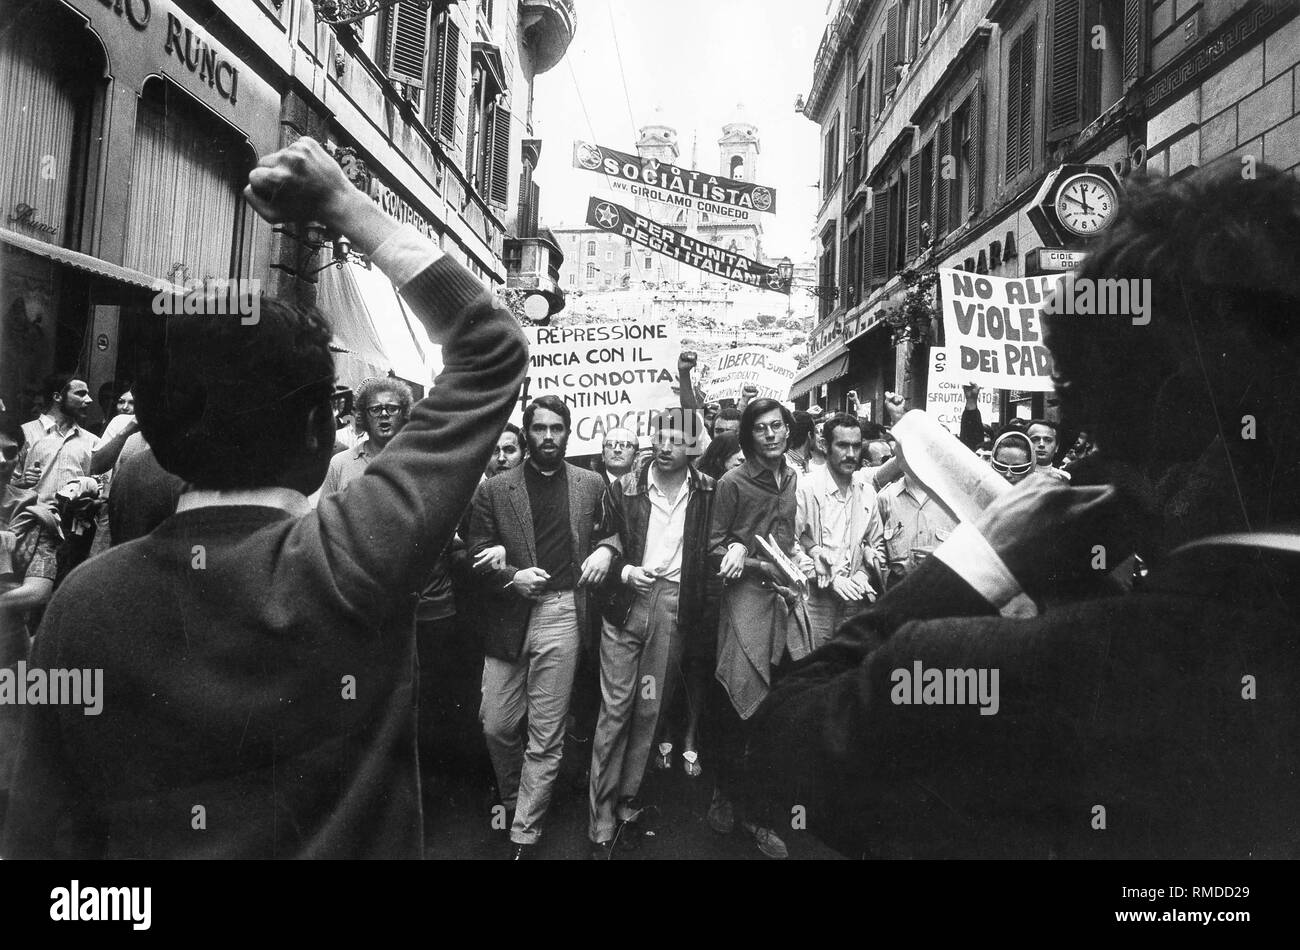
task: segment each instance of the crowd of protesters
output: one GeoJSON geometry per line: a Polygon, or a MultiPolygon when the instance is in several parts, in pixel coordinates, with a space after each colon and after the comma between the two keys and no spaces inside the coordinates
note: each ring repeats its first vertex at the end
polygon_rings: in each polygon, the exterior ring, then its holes
{"type": "MultiPolygon", "coordinates": [[[[654,408],[647,433],[611,428],[587,466],[569,457],[570,407],[554,395],[531,400],[518,426],[506,422],[524,370],[526,349],[517,326],[460,265],[362,199],[313,142],[307,139],[263,161],[250,177],[249,202],[270,221],[317,219],[349,235],[401,289],[444,351],[446,369],[424,401],[394,377],[333,390],[327,326],[317,314],[264,306],[255,360],[241,331],[186,316],[98,438],[82,426],[91,397],[84,379],[52,377],[43,413],[0,437],[0,666],[100,667],[124,692],[93,721],[63,709],[29,706],[20,741],[15,707],[0,704],[0,817],[7,805],[6,855],[416,856],[422,851],[421,805],[466,774],[494,790],[488,819],[512,860],[536,855],[565,758],[578,755],[589,803],[589,855],[604,860],[645,844],[643,785],[650,770],[676,771],[709,789],[708,825],[717,834],[746,833],[763,855],[780,860],[795,794],[818,805],[830,838],[869,853],[884,814],[907,810],[912,789],[871,784],[905,758],[916,775],[937,768],[921,725],[907,754],[895,749],[883,669],[870,666],[881,637],[912,620],[996,612],[1043,563],[1057,564],[1069,521],[1112,497],[1105,485],[1132,475],[1100,468],[1106,451],[1133,444],[1096,400],[1080,414],[1090,432],[1045,419],[1013,419],[997,430],[984,426],[970,385],[959,440],[1015,488],[998,521],[966,524],[910,470],[889,428],[846,411],[799,410],[749,391],[735,405],[699,404],[690,351],[678,360],[680,405],[654,408]],[[285,402],[265,432],[247,424],[248,412],[283,393],[285,402]],[[188,835],[190,808],[202,797],[209,836],[188,835]],[[849,800],[868,786],[881,807],[864,818],[849,800]],[[242,392],[241,371],[264,374],[242,392]]],[[[1061,373],[1085,371],[1089,344],[1057,330],[1061,373]]],[[[1272,182],[1279,205],[1299,214],[1295,183],[1272,182]]],[[[1294,675],[1294,649],[1283,647],[1277,669],[1294,675]]],[[[1195,197],[1154,185],[1152,201],[1195,197]]],[[[891,427],[908,407],[886,394],[891,427]]],[[[1030,725],[1026,749],[1054,732],[1030,725]]]]}

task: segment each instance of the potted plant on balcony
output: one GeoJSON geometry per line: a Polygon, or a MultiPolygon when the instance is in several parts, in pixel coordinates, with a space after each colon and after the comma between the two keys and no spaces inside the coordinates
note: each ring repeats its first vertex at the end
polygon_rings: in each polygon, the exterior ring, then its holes
{"type": "Polygon", "coordinates": [[[933,330],[933,321],[939,315],[934,293],[937,283],[937,269],[923,272],[911,267],[900,273],[905,287],[904,299],[884,316],[893,333],[894,343],[908,342],[920,346],[931,342],[933,330]]]}

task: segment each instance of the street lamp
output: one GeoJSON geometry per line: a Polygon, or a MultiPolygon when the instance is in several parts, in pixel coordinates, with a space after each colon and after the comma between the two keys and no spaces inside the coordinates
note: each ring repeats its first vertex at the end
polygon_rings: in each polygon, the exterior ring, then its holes
{"type": "Polygon", "coordinates": [[[828,285],[812,284],[795,284],[793,277],[794,267],[790,258],[786,255],[777,264],[777,273],[782,282],[788,282],[792,290],[796,288],[803,290],[819,298],[829,298],[833,299],[838,296],[839,290],[837,286],[833,284],[828,285]]]}

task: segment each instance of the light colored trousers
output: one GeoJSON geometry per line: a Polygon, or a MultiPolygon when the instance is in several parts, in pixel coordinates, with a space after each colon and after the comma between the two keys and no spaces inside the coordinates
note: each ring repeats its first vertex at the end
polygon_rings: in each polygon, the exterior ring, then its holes
{"type": "Polygon", "coordinates": [[[863,600],[848,602],[843,601],[829,588],[818,588],[814,581],[810,586],[807,602],[807,608],[810,625],[811,648],[815,650],[830,641],[841,624],[870,606],[870,602],[863,600]]]}
{"type": "Polygon", "coordinates": [[[670,702],[673,686],[681,676],[682,643],[677,628],[679,583],[657,578],[649,593],[639,594],[622,628],[603,622],[600,649],[602,704],[593,741],[590,781],[589,837],[594,843],[613,840],[617,820],[632,818],[631,803],[638,791],[645,773],[661,710],[670,702]]]}
{"type": "Polygon", "coordinates": [[[484,663],[480,717],[504,806],[516,810],[510,840],[520,844],[534,844],[539,840],[562,756],[568,710],[580,644],[573,591],[551,592],[533,606],[520,656],[514,663],[487,657],[484,663]],[[526,749],[518,727],[526,711],[528,720],[526,749]]]}

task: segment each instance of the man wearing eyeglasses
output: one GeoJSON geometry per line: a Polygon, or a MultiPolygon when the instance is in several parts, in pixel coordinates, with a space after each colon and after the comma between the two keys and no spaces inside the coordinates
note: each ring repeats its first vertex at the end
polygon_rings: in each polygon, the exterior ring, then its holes
{"type": "Polygon", "coordinates": [[[351,480],[362,474],[370,461],[382,451],[407,422],[413,401],[411,391],[403,381],[392,378],[364,380],[357,392],[355,401],[363,435],[356,445],[333,456],[319,494],[321,496],[344,489],[351,480]]]}
{"type": "Polygon", "coordinates": [[[623,428],[613,428],[605,433],[602,449],[602,455],[598,469],[609,485],[613,485],[620,478],[632,470],[638,447],[636,437],[630,430],[623,428]]]}
{"type": "Polygon", "coordinates": [[[796,662],[811,651],[804,578],[789,577],[774,561],[759,539],[773,539],[788,563],[793,560],[801,570],[808,560],[796,539],[797,479],[785,456],[794,416],[776,400],[761,398],[749,403],[740,417],[740,439],[746,462],[726,473],[717,485],[709,541],[709,554],[725,584],[721,600],[716,677],[726,691],[731,709],[719,709],[720,780],[707,819],[714,832],[727,833],[737,824],[736,806],[740,806],[739,821],[765,855],[779,860],[789,853],[765,816],[767,805],[742,770],[742,751],[748,733],[743,722],[758,709],[786,656],[796,662]]]}

